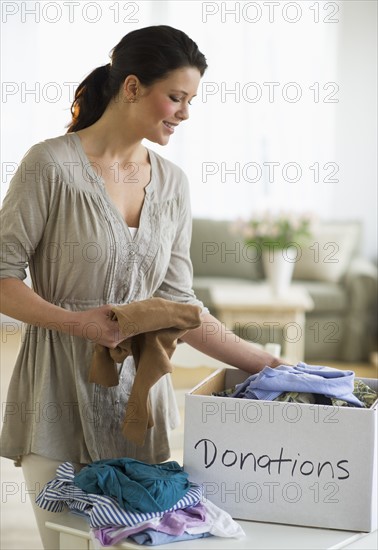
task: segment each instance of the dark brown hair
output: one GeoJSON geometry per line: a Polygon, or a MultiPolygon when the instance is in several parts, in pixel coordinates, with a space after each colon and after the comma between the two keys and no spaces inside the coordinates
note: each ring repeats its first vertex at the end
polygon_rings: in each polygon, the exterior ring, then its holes
{"type": "Polygon", "coordinates": [[[202,77],[207,67],[206,58],[199,50],[197,44],[182,31],[165,25],[141,28],[130,32],[124,36],[111,52],[111,63],[99,67],[94,70],[81,82],[76,90],[74,100],[71,106],[72,120],[68,126],[68,132],[74,132],[85,128],[93,124],[101,117],[110,101],[118,94],[121,86],[128,75],[133,74],[138,77],[142,85],[148,86],[167,77],[169,72],[184,67],[197,67],[202,77]]]}

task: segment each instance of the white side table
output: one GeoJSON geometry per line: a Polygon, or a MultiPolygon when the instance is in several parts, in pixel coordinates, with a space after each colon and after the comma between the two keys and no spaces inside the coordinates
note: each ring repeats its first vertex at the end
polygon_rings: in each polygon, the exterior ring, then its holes
{"type": "MultiPolygon", "coordinates": [[[[354,532],[277,524],[246,521],[238,521],[246,533],[246,537],[239,539],[213,537],[188,541],[176,542],[160,545],[155,548],[162,550],[272,550],[318,550],[352,548],[362,548],[369,550],[376,549],[377,532],[368,533],[354,532]]],[[[89,533],[89,527],[86,521],[69,513],[57,514],[57,522],[46,522],[46,526],[60,533],[60,545],[58,550],[93,550],[97,547],[109,550],[124,549],[135,550],[141,546],[129,540],[114,546],[103,547],[94,544],[89,533]]]]}
{"type": "Polygon", "coordinates": [[[256,335],[265,328],[270,330],[269,341],[274,341],[273,331],[282,328],[284,340],[282,356],[295,363],[304,359],[305,319],[305,312],[313,309],[314,305],[310,296],[306,290],[293,284],[283,297],[274,296],[267,283],[250,283],[242,281],[238,286],[227,284],[217,284],[211,287],[212,300],[217,310],[219,320],[224,323],[227,329],[232,330],[237,326],[242,337],[248,339],[248,333],[252,332],[257,341],[256,335]]]}

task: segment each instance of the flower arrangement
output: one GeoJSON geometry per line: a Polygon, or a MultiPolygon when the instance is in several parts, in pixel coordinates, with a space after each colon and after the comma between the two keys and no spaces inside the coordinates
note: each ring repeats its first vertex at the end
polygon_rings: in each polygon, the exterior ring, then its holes
{"type": "Polygon", "coordinates": [[[275,214],[266,210],[263,214],[254,214],[248,221],[240,218],[232,224],[234,232],[241,233],[244,238],[246,244],[260,245],[261,249],[272,247],[280,249],[284,249],[291,245],[303,245],[311,237],[315,220],[314,214],[310,213],[301,214],[292,212],[282,212],[275,214]]]}

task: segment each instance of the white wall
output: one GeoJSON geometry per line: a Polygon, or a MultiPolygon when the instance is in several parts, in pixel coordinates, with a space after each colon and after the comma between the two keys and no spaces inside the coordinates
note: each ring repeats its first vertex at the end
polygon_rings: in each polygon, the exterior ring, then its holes
{"type": "Polygon", "coordinates": [[[356,218],[364,221],[364,230],[363,254],[377,262],[377,206],[378,202],[377,197],[377,3],[373,1],[343,1],[342,23],[339,34],[338,61],[338,78],[340,85],[340,102],[336,108],[336,154],[342,176],[338,184],[334,184],[332,206],[335,218],[356,218]]]}
{"type": "MultiPolygon", "coordinates": [[[[133,22],[123,23],[125,1],[119,3],[121,17],[115,22],[114,2],[98,2],[103,14],[97,22],[89,22],[78,7],[73,22],[68,22],[66,7],[61,18],[55,24],[26,14],[22,20],[21,5],[45,4],[41,2],[10,2],[1,4],[18,5],[19,11],[2,19],[2,79],[4,83],[27,88],[52,82],[61,87],[62,97],[55,102],[18,92],[2,97],[2,197],[11,181],[7,173],[34,142],[64,133],[69,117],[70,96],[67,82],[79,82],[93,68],[108,61],[108,53],[124,34],[132,29],[153,24],[169,24],[185,31],[195,40],[208,59],[209,68],[202,81],[242,85],[249,82],[279,81],[281,90],[285,83],[292,81],[301,84],[305,98],[296,104],[277,100],[271,104],[265,99],[253,104],[242,100],[237,102],[230,96],[223,102],[220,93],[204,102],[202,87],[193,103],[190,120],[181,127],[167,147],[148,145],[185,168],[191,182],[193,215],[232,218],[248,214],[252,208],[280,207],[314,211],[324,218],[361,219],[364,223],[364,254],[373,260],[377,257],[376,108],[376,1],[346,0],[342,2],[297,2],[303,13],[298,23],[290,23],[282,18],[282,9],[289,2],[281,2],[271,23],[268,19],[266,2],[261,2],[263,16],[259,22],[251,23],[242,16],[238,22],[231,14],[222,22],[220,11],[204,20],[202,9],[205,2],[194,1],[134,2],[138,9],[133,22]],[[265,175],[258,183],[237,182],[230,176],[222,183],[220,173],[203,181],[203,162],[215,162],[218,166],[224,161],[229,165],[254,161],[258,163],[277,161],[283,164],[290,161],[299,162],[305,174],[301,182],[291,183],[278,178],[271,184],[265,175]],[[309,166],[316,162],[321,166],[330,161],[339,165],[339,183],[315,182],[309,166]],[[319,81],[321,98],[325,95],[322,85],[330,81],[339,85],[338,103],[315,102],[308,86],[319,81]],[[325,15],[331,15],[332,5],[342,8],[333,18],[337,23],[325,23],[325,15]],[[320,21],[315,24],[312,6],[319,6],[320,21]]],[[[244,2],[227,2],[227,7],[244,6],[244,2]]],[[[209,2],[216,8],[225,3],[209,2]]],[[[93,18],[93,10],[86,15],[93,18]]],[[[50,18],[55,15],[51,7],[50,18]]]]}

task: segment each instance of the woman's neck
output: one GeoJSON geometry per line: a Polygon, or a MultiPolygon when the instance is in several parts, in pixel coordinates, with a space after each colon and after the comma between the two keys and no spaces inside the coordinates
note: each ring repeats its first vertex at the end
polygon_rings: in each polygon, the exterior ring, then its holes
{"type": "Polygon", "coordinates": [[[130,162],[143,163],[148,162],[148,153],[145,147],[141,144],[142,141],[127,123],[121,125],[116,118],[117,113],[112,109],[108,108],[99,120],[89,127],[78,131],[77,134],[81,140],[83,148],[89,158],[96,159],[106,159],[110,162],[130,162]]]}

